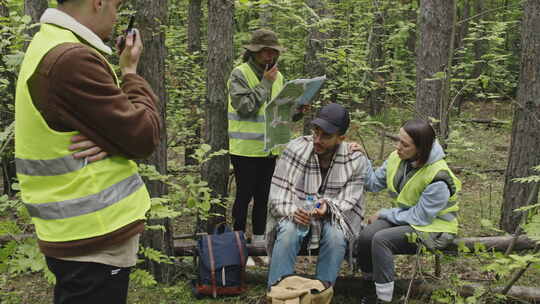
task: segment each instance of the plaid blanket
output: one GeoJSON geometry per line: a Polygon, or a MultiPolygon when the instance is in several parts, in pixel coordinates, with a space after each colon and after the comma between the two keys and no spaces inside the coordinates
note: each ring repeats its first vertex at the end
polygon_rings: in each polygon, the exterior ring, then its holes
{"type": "MultiPolygon", "coordinates": [[[[291,141],[281,155],[275,169],[270,190],[268,208],[268,216],[266,229],[267,249],[268,255],[271,256],[279,220],[292,220],[296,209],[300,208],[308,195],[312,195],[317,199],[326,199],[331,216],[330,220],[333,225],[337,225],[344,233],[349,242],[349,255],[352,251],[352,245],[362,228],[362,223],[364,212],[364,197],[363,193],[365,172],[367,168],[368,160],[363,154],[356,152],[349,152],[348,144],[344,142],[338,147],[324,181],[322,178],[318,158],[313,150],[313,140],[311,136],[303,136],[291,141]]],[[[319,241],[321,221],[315,220],[311,223],[312,240],[319,241]]]]}

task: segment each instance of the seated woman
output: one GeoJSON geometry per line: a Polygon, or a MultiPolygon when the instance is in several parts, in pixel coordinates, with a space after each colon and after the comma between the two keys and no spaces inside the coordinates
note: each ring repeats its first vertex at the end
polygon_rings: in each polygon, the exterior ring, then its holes
{"type": "Polygon", "coordinates": [[[375,214],[368,218],[368,224],[360,234],[357,244],[358,255],[357,260],[365,278],[375,283],[370,293],[362,298],[362,303],[383,303],[392,301],[395,274],[393,258],[393,254],[415,254],[420,246],[409,238],[410,234],[417,234],[417,239],[430,249],[442,249],[452,241],[458,231],[456,194],[461,188],[461,183],[451,171],[444,159],[445,155],[441,146],[436,139],[434,130],[426,121],[416,119],[407,121],[400,130],[398,143],[396,149],[380,167],[374,171],[371,167],[366,174],[365,191],[377,192],[387,188],[394,200],[394,208],[380,210],[375,214]]]}

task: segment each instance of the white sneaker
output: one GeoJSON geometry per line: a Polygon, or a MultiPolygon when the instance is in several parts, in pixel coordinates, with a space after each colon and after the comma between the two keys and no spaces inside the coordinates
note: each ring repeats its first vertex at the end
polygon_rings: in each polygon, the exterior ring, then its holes
{"type": "Polygon", "coordinates": [[[256,266],[255,261],[251,258],[253,257],[248,257],[246,264],[247,267],[252,267],[256,266]]]}
{"type": "Polygon", "coordinates": [[[256,247],[266,247],[266,242],[265,235],[252,235],[252,239],[251,244],[256,247]]]}

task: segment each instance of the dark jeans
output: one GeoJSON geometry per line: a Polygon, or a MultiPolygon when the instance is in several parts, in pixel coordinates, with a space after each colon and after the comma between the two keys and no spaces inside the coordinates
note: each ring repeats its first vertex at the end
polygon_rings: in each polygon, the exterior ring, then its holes
{"type": "Polygon", "coordinates": [[[48,257],[46,257],[46,261],[49,268],[54,274],[56,278],[56,284],[54,290],[54,304],[92,304],[99,303],[122,304],[126,304],[129,280],[130,268],[124,268],[96,263],[88,262],[67,261],[48,257]]]}
{"type": "Polygon", "coordinates": [[[275,166],[276,161],[276,157],[247,157],[231,155],[231,161],[234,169],[236,184],[236,195],[232,213],[234,221],[234,230],[238,230],[245,231],[248,207],[252,197],[254,201],[252,216],[253,234],[257,235],[261,235],[265,233],[267,209],[267,203],[271,181],[275,166]]]}
{"type": "Polygon", "coordinates": [[[383,219],[379,219],[367,226],[362,230],[356,243],[358,252],[357,259],[358,264],[361,270],[366,273],[373,273],[374,281],[379,284],[393,282],[395,278],[394,259],[393,254],[416,254],[418,246],[414,243],[410,243],[407,235],[416,232],[411,226],[407,225],[397,226],[383,219]]]}

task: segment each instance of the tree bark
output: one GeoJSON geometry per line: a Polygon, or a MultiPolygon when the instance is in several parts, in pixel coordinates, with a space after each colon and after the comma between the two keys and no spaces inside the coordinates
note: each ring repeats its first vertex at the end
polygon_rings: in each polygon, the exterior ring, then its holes
{"type": "MultiPolygon", "coordinates": [[[[451,44],[452,37],[455,6],[455,0],[436,1],[434,0],[421,0],[420,7],[418,25],[419,39],[420,41],[417,48],[417,55],[416,64],[417,70],[416,103],[417,117],[425,119],[432,117],[438,121],[442,121],[441,112],[445,98],[444,91],[444,86],[445,78],[437,77],[437,73],[448,73],[448,64],[452,49],[451,44]]],[[[447,126],[440,126],[440,123],[434,123],[436,131],[446,130],[447,126]]]]}
{"type": "MultiPolygon", "coordinates": [[[[186,102],[186,104],[190,109],[190,113],[189,117],[186,117],[186,128],[195,132],[186,138],[186,146],[184,154],[184,164],[188,166],[197,165],[195,160],[191,157],[195,151],[195,147],[200,143],[201,133],[201,128],[199,124],[200,116],[198,113],[198,109],[200,106],[200,101],[193,99],[186,102]]],[[[191,54],[200,53],[201,51],[201,34],[202,12],[202,0],[190,0],[189,6],[187,35],[188,39],[187,52],[191,54]]],[[[197,57],[200,64],[202,62],[200,55],[197,57]]]]}
{"type": "MultiPolygon", "coordinates": [[[[166,56],[165,37],[160,20],[167,20],[167,0],[155,0],[150,6],[146,0],[136,0],[132,3],[137,13],[136,17],[137,23],[135,27],[139,29],[144,46],[138,69],[139,74],[148,81],[159,99],[158,109],[163,123],[160,139],[160,143],[156,150],[145,162],[154,166],[159,173],[166,174],[167,170],[167,143],[165,120],[166,106],[168,97],[165,86],[165,60],[166,56]]],[[[165,230],[145,230],[141,241],[143,246],[154,248],[169,256],[173,256],[172,227],[169,219],[152,219],[148,221],[148,225],[163,225],[165,230]]],[[[174,268],[169,264],[160,264],[153,261],[147,260],[144,265],[154,276],[158,282],[171,283],[174,268]]],[[[147,187],[152,197],[161,197],[168,193],[166,185],[159,181],[151,181],[145,180],[147,187]]]]}
{"type": "MultiPolygon", "coordinates": [[[[228,138],[227,131],[228,127],[227,114],[228,95],[227,82],[232,69],[233,57],[233,36],[234,0],[208,0],[208,37],[207,92],[205,130],[205,141],[212,147],[212,151],[218,151],[222,149],[228,149],[228,138]]],[[[207,181],[214,197],[223,198],[228,195],[229,157],[224,155],[215,157],[203,165],[202,172],[203,179],[207,181]]],[[[211,217],[208,222],[207,231],[212,231],[216,224],[224,221],[226,209],[221,198],[222,204],[212,204],[210,212],[217,215],[211,217]]]]}
{"type": "MultiPolygon", "coordinates": [[[[412,55],[416,55],[416,54],[417,33],[414,29],[410,29],[408,35],[407,41],[406,42],[407,48],[412,55]]],[[[406,12],[404,17],[416,25],[418,23],[417,20],[418,15],[417,10],[418,9],[415,9],[413,4],[414,0],[409,0],[407,1],[410,6],[410,7],[406,12]]]]}
{"type": "Polygon", "coordinates": [[[524,14],[521,33],[522,47],[520,78],[516,107],[514,114],[510,150],[505,179],[500,225],[502,229],[512,233],[521,222],[522,213],[512,211],[527,204],[527,198],[532,195],[535,199],[530,203],[535,203],[538,193],[532,193],[535,184],[514,182],[513,178],[530,176],[534,174],[532,167],[540,164],[540,154],[538,150],[540,143],[540,48],[540,33],[538,29],[540,25],[540,2],[533,0],[527,0],[524,5],[524,14]]]}
{"type": "MultiPolygon", "coordinates": [[[[25,15],[29,15],[32,19],[32,23],[39,23],[39,20],[44,11],[48,8],[48,1],[46,0],[25,0],[24,3],[24,11],[25,15]]],[[[32,36],[39,31],[39,27],[34,27],[28,31],[28,35],[32,36]]]]}
{"type": "MultiPolygon", "coordinates": [[[[306,52],[304,56],[304,73],[308,78],[321,76],[326,74],[326,60],[320,56],[325,52],[325,48],[326,41],[329,37],[328,33],[315,26],[310,26],[310,28],[307,39],[306,48],[306,52]]],[[[329,11],[324,0],[306,0],[306,5],[314,11],[318,16],[310,16],[308,19],[308,24],[313,24],[320,20],[319,19],[328,16],[329,11]]],[[[311,133],[311,122],[314,116],[314,111],[310,111],[309,113],[305,113],[304,117],[303,134],[306,135],[311,133]]],[[[315,97],[312,103],[316,101],[318,97],[315,97]]]]}
{"type": "Polygon", "coordinates": [[[385,82],[386,74],[378,70],[385,64],[384,49],[384,39],[385,32],[384,28],[385,12],[381,5],[383,4],[377,0],[374,0],[374,19],[372,24],[370,44],[371,43],[368,56],[368,62],[371,70],[370,73],[371,89],[368,93],[367,99],[371,115],[378,115],[382,110],[384,105],[385,95],[385,82]]]}

